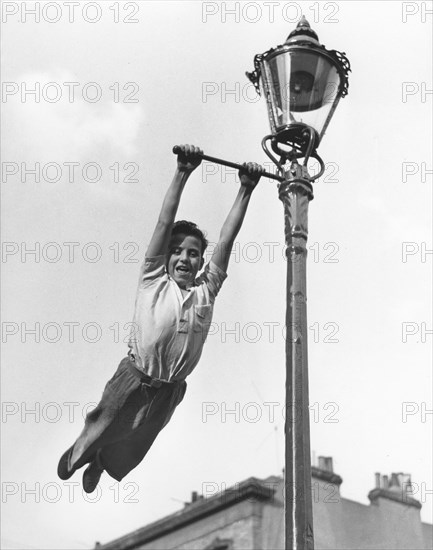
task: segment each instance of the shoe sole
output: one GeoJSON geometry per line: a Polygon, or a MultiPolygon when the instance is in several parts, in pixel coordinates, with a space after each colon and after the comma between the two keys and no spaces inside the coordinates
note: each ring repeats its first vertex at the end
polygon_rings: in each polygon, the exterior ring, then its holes
{"type": "Polygon", "coordinates": [[[102,469],[97,475],[96,473],[97,479],[93,475],[89,473],[92,469],[93,464],[91,463],[84,472],[82,481],[83,489],[87,494],[94,492],[98,485],[103,471],[102,469]]]}
{"type": "Polygon", "coordinates": [[[62,456],[58,464],[57,473],[59,478],[63,480],[69,479],[74,473],[76,469],[69,470],[69,459],[73,449],[72,445],[62,456]]]}

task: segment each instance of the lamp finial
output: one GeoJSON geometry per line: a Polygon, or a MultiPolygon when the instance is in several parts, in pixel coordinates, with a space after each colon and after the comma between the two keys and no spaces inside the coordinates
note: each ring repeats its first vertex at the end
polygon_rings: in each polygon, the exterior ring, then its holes
{"type": "Polygon", "coordinates": [[[290,43],[302,41],[302,40],[319,44],[318,36],[312,28],[304,15],[303,14],[295,29],[289,35],[285,43],[290,43]]]}
{"type": "Polygon", "coordinates": [[[302,15],[300,20],[297,25],[297,28],[302,27],[306,27],[311,28],[309,23],[306,18],[305,15],[302,15]]]}

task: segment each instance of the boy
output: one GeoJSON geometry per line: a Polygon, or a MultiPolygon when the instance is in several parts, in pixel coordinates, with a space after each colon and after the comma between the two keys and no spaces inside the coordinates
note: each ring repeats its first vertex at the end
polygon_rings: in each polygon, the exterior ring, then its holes
{"type": "Polygon", "coordinates": [[[141,271],[135,307],[134,325],[139,330],[130,340],[128,357],[122,360],[112,379],[107,383],[99,405],[87,415],[84,429],[75,443],[60,458],[57,475],[64,480],[69,479],[82,465],[89,464],[83,475],[83,488],[89,494],[96,489],[103,471],[119,481],[142,461],[158,434],[169,421],[176,407],[183,399],[186,389],[185,379],[197,365],[212,317],[214,301],[225,278],[233,243],[241,227],[251,195],[263,171],[262,167],[254,163],[245,164],[240,172],[241,186],[235,201],[222,228],[217,246],[202,275],[195,277],[203,266],[207,242],[203,234],[194,223],[183,221],[174,223],[182,192],[190,175],[201,163],[202,150],[196,147],[187,145],[179,147],[176,172],[164,200],[157,224],[150,242],[141,271]]]}

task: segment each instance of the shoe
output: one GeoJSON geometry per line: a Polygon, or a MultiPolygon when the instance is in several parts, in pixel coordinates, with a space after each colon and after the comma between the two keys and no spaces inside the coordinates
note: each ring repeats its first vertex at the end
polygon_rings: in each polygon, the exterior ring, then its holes
{"type": "Polygon", "coordinates": [[[65,480],[69,479],[74,473],[76,469],[69,469],[70,460],[73,449],[72,445],[62,456],[58,464],[57,473],[60,479],[65,480]]]}
{"type": "Polygon", "coordinates": [[[82,482],[84,491],[87,493],[92,493],[96,488],[98,484],[102,474],[104,470],[98,465],[96,461],[92,461],[84,472],[82,482]]]}

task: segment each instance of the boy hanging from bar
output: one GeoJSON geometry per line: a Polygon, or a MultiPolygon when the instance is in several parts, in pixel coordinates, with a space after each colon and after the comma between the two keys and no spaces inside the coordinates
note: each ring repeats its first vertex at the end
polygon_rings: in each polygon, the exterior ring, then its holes
{"type": "Polygon", "coordinates": [[[174,222],[184,187],[191,173],[200,165],[203,153],[197,146],[183,145],[178,147],[177,168],[164,200],[158,220],[141,268],[135,306],[134,325],[137,329],[129,344],[129,355],[122,360],[116,372],[106,385],[100,403],[86,417],[84,429],[76,441],[62,456],[58,465],[58,476],[64,480],[69,479],[77,469],[89,464],[83,475],[83,488],[89,494],[96,489],[103,471],[119,481],[141,462],[159,433],[169,421],[176,408],[183,399],[186,389],[185,378],[193,371],[199,360],[212,318],[214,302],[225,278],[233,243],[241,227],[252,193],[263,171],[262,167],[254,163],[245,163],[239,173],[241,184],[239,191],[221,231],[218,243],[209,262],[200,276],[196,277],[204,263],[204,253],[208,243],[203,233],[194,223],[185,221],[174,222]]]}

